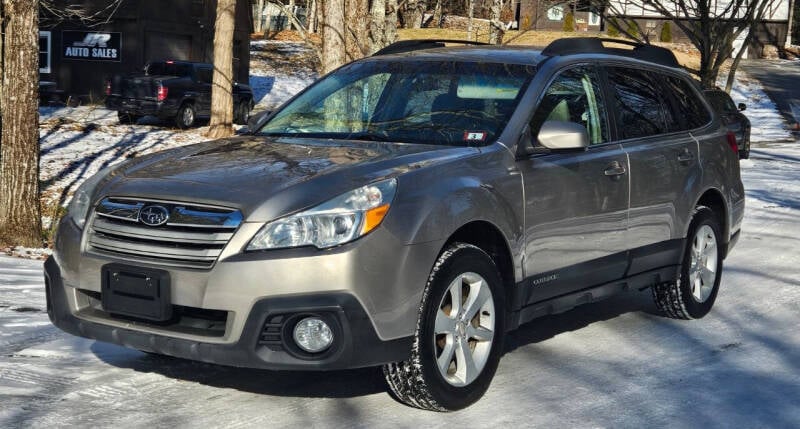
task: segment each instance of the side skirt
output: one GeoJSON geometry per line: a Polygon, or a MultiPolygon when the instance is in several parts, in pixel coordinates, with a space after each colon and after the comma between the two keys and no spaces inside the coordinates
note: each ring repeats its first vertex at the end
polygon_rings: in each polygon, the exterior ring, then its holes
{"type": "Polygon", "coordinates": [[[510,331],[539,317],[565,312],[580,305],[600,301],[622,293],[634,290],[643,290],[654,284],[675,280],[678,276],[680,265],[671,265],[630,276],[626,278],[555,297],[523,307],[515,314],[511,315],[510,331]]]}

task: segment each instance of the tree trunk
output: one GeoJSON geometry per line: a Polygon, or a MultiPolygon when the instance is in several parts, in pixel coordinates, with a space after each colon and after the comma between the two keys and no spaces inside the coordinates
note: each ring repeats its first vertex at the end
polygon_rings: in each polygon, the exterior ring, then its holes
{"type": "Polygon", "coordinates": [[[489,43],[492,44],[498,45],[502,43],[505,31],[505,27],[500,18],[503,5],[501,0],[492,0],[490,11],[490,24],[489,43]]]}
{"type": "Polygon", "coordinates": [[[441,28],[442,24],[442,0],[436,0],[436,3],[434,9],[432,20],[432,27],[437,28],[441,28]]]}
{"type": "MultiPolygon", "coordinates": [[[[289,0],[288,6],[288,10],[295,14],[295,0],[289,0]]],[[[295,29],[294,21],[290,20],[289,21],[289,30],[291,30],[295,29]]]]}
{"type": "Polygon", "coordinates": [[[369,52],[371,55],[387,45],[385,41],[386,19],[387,12],[385,0],[373,0],[371,5],[370,12],[369,41],[370,41],[369,52]]]}
{"type": "Polygon", "coordinates": [[[475,4],[475,0],[468,0],[468,15],[467,36],[467,40],[473,41],[475,38],[473,23],[475,4]]]}
{"type": "Polygon", "coordinates": [[[236,0],[218,0],[216,12],[213,56],[214,69],[212,85],[212,97],[210,127],[207,136],[213,138],[221,138],[233,135],[233,99],[232,95],[233,77],[233,40],[236,5],[236,0]]]}
{"type": "Polygon", "coordinates": [[[263,30],[262,23],[262,15],[264,8],[264,4],[265,0],[256,0],[253,4],[253,13],[254,33],[262,33],[264,29],[263,30]]]}
{"type": "Polygon", "coordinates": [[[323,5],[322,40],[323,42],[322,55],[322,63],[323,73],[328,73],[345,63],[345,45],[344,0],[324,0],[323,5]]]}
{"type": "Polygon", "coordinates": [[[318,4],[317,0],[310,0],[310,5],[307,10],[307,16],[306,20],[307,24],[306,26],[309,33],[317,33],[318,29],[318,4]]]}
{"type": "Polygon", "coordinates": [[[370,22],[369,18],[370,14],[369,0],[345,0],[345,20],[348,24],[344,29],[345,33],[346,53],[346,61],[351,61],[362,58],[370,53],[370,47],[369,34],[370,22]]]}
{"type": "Polygon", "coordinates": [[[421,28],[424,10],[426,9],[426,4],[424,0],[406,0],[402,15],[404,28],[408,28],[417,29],[421,28]]]}
{"type": "Polygon", "coordinates": [[[41,247],[43,243],[42,237],[39,192],[38,71],[38,0],[3,1],[3,9],[6,19],[3,70],[4,83],[1,96],[3,106],[14,106],[2,109],[2,155],[0,159],[0,242],[31,247],[41,247]]]}

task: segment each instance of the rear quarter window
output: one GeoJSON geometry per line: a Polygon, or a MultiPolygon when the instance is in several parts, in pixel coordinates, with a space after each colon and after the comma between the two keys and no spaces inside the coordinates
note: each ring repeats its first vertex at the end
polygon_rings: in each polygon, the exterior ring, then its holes
{"type": "Polygon", "coordinates": [[[698,92],[692,88],[692,84],[686,80],[675,76],[665,75],[661,81],[666,87],[670,96],[675,100],[675,107],[678,111],[676,117],[681,119],[682,125],[681,130],[689,130],[701,127],[710,122],[711,118],[709,111],[703,103],[698,92]]]}

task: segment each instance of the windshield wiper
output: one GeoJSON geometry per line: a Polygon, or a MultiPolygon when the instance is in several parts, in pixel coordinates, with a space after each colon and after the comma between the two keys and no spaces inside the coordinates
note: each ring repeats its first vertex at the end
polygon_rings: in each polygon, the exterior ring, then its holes
{"type": "Polygon", "coordinates": [[[393,141],[388,135],[384,133],[368,132],[360,132],[358,133],[353,133],[347,136],[347,139],[368,141],[383,142],[389,142],[393,141]]]}

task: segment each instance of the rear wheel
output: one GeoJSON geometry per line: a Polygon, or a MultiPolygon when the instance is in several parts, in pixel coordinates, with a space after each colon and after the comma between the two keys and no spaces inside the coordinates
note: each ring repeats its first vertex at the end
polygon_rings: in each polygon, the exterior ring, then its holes
{"type": "Polygon", "coordinates": [[[457,410],[469,406],[481,398],[488,388],[497,368],[503,345],[504,329],[504,296],[500,276],[494,263],[487,253],[472,245],[458,243],[449,247],[437,260],[424,291],[410,360],[384,365],[385,377],[394,395],[401,401],[409,405],[428,410],[445,411],[457,410]]]}
{"type": "Polygon", "coordinates": [[[176,124],[179,128],[184,129],[190,128],[195,124],[196,118],[196,112],[193,104],[189,103],[184,103],[178,110],[176,117],[176,124]]]}
{"type": "Polygon", "coordinates": [[[723,260],[722,256],[721,227],[713,211],[706,207],[698,207],[691,222],[679,278],[677,281],[657,285],[653,287],[653,297],[660,310],[670,317],[680,319],[692,319],[701,318],[709,312],[715,301],[720,284],[723,260]]]}

